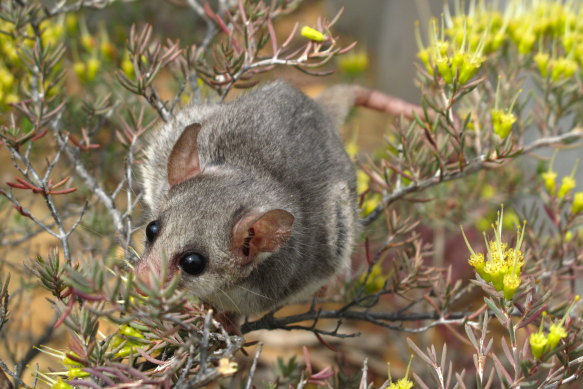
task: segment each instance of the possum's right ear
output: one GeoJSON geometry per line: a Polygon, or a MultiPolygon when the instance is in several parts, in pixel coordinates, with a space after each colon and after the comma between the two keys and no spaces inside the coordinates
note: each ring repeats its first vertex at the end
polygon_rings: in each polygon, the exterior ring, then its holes
{"type": "Polygon", "coordinates": [[[197,139],[199,133],[201,129],[199,122],[186,127],[174,146],[168,159],[167,170],[168,183],[172,186],[177,185],[197,175],[201,170],[199,158],[197,139]]]}

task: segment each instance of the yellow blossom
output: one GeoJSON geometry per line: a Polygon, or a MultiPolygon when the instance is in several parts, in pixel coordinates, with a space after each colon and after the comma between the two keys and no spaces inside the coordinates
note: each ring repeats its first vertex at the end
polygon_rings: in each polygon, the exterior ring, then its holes
{"type": "Polygon", "coordinates": [[[520,277],[513,273],[509,273],[504,276],[503,282],[503,286],[504,298],[508,300],[512,299],[521,282],[520,277]]]}
{"type": "Polygon", "coordinates": [[[64,382],[60,379],[59,379],[50,387],[53,389],[75,389],[71,385],[65,382],[64,382]]]}
{"type": "Polygon", "coordinates": [[[414,385],[412,381],[411,381],[407,378],[402,378],[397,381],[393,383],[391,383],[388,387],[388,389],[411,389],[414,385]]]}
{"type": "Polygon", "coordinates": [[[234,374],[238,371],[238,364],[235,362],[230,361],[228,358],[221,358],[219,361],[219,365],[217,366],[217,370],[221,375],[226,376],[234,374]]]}
{"type": "Polygon", "coordinates": [[[383,274],[381,262],[376,262],[378,263],[374,264],[367,276],[367,272],[363,273],[360,278],[360,282],[362,283],[366,282],[364,286],[364,290],[369,294],[373,294],[378,292],[382,290],[388,278],[388,275],[383,274]]]}
{"type": "Polygon", "coordinates": [[[532,354],[535,358],[540,359],[544,352],[548,342],[547,338],[541,331],[530,334],[529,341],[530,345],[532,354]]]}
{"type": "Polygon", "coordinates": [[[557,195],[559,199],[563,198],[563,197],[576,187],[576,181],[573,177],[569,176],[566,176],[562,178],[561,185],[560,187],[557,195]]]}
{"type": "Polygon", "coordinates": [[[516,121],[516,117],[513,113],[509,111],[504,111],[499,109],[495,109],[490,111],[493,131],[502,139],[506,138],[510,133],[512,126],[516,121]]]}
{"type": "Polygon", "coordinates": [[[570,78],[575,74],[578,69],[578,65],[573,59],[567,58],[560,58],[550,61],[551,71],[551,79],[556,82],[561,79],[566,79],[570,78]]]}
{"type": "Polygon", "coordinates": [[[91,81],[94,80],[97,74],[98,70],[100,66],[100,62],[98,58],[92,57],[87,61],[86,70],[86,74],[87,80],[91,81]]]}
{"type": "Polygon", "coordinates": [[[76,367],[72,367],[74,368],[69,368],[67,372],[67,378],[70,380],[74,380],[72,379],[86,377],[90,375],[88,372],[82,370],[82,368],[76,367]]]}
{"type": "Polygon", "coordinates": [[[560,321],[552,324],[549,329],[548,340],[548,346],[551,351],[557,346],[560,340],[568,336],[568,334],[563,325],[569,315],[576,304],[580,299],[580,295],[576,295],[560,321]]]}
{"type": "Polygon", "coordinates": [[[574,214],[577,214],[583,211],[583,192],[577,192],[574,196],[571,208],[571,212],[574,214]]]}
{"type": "Polygon", "coordinates": [[[369,64],[368,57],[365,51],[361,51],[357,52],[351,52],[338,58],[338,66],[341,71],[349,76],[354,77],[364,72],[368,68],[369,64]]]}
{"type": "Polygon", "coordinates": [[[553,195],[555,194],[557,173],[551,170],[548,171],[541,174],[544,182],[545,187],[549,193],[549,194],[553,195]]]}
{"type": "Polygon", "coordinates": [[[540,52],[534,56],[534,60],[542,77],[545,79],[548,73],[549,63],[549,54],[540,52]]]}
{"type": "Polygon", "coordinates": [[[313,41],[317,42],[321,42],[327,39],[326,35],[319,31],[315,29],[308,26],[304,26],[301,31],[301,35],[306,38],[313,41]]]}
{"type": "Polygon", "coordinates": [[[549,329],[549,333],[547,337],[549,349],[552,350],[557,346],[561,339],[565,338],[568,335],[565,329],[561,323],[552,323],[549,329]]]}

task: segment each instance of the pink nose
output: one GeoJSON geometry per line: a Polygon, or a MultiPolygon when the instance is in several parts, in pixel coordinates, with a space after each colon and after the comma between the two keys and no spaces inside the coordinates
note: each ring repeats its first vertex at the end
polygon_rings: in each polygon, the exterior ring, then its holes
{"type": "MultiPolygon", "coordinates": [[[[134,268],[135,275],[137,280],[144,284],[149,288],[151,287],[150,282],[150,275],[152,271],[151,267],[148,261],[142,259],[134,268]]],[[[136,288],[139,294],[144,294],[137,286],[136,288]]]]}

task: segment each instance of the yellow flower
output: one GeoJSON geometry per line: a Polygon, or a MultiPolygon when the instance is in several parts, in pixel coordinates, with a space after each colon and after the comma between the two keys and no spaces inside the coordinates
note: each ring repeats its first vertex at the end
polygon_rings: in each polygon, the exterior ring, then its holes
{"type": "Polygon", "coordinates": [[[493,285],[496,290],[504,292],[504,297],[508,300],[512,299],[521,282],[520,276],[522,268],[524,264],[524,256],[520,249],[524,236],[525,226],[518,230],[516,244],[515,248],[508,248],[508,244],[502,241],[502,230],[504,218],[503,210],[498,213],[498,218],[495,224],[494,229],[495,239],[487,242],[487,261],[485,261],[483,253],[475,253],[468,241],[462,228],[462,234],[466,244],[471,253],[468,263],[475,269],[479,276],[487,282],[493,285]]]}
{"type": "Polygon", "coordinates": [[[484,272],[487,276],[486,281],[490,282],[497,290],[502,291],[503,289],[503,279],[509,268],[501,261],[489,260],[484,267],[484,272]]]}
{"type": "Polygon", "coordinates": [[[440,57],[435,60],[435,62],[437,69],[439,73],[442,77],[446,84],[449,84],[453,82],[454,74],[450,65],[450,60],[446,57],[440,57]]]}
{"type": "Polygon", "coordinates": [[[118,331],[118,334],[114,336],[110,344],[113,349],[115,349],[124,344],[124,345],[120,350],[116,352],[115,356],[120,358],[124,358],[128,356],[133,353],[136,354],[135,348],[145,344],[139,340],[145,338],[141,331],[137,330],[130,326],[126,325],[122,325],[118,331]]]}
{"type": "Polygon", "coordinates": [[[458,80],[460,84],[464,84],[470,80],[477,72],[480,68],[485,59],[484,57],[480,56],[468,56],[470,55],[464,57],[464,60],[459,69],[459,76],[458,80]]]}
{"type": "Polygon", "coordinates": [[[74,389],[74,387],[69,384],[65,382],[63,382],[60,378],[50,387],[53,389],[74,389]]]}
{"type": "Polygon", "coordinates": [[[509,273],[504,276],[503,283],[504,298],[508,300],[512,299],[521,282],[520,278],[514,273],[509,273]]]}
{"type": "Polygon", "coordinates": [[[562,178],[561,186],[560,187],[557,195],[559,199],[563,198],[569,192],[576,187],[576,180],[570,176],[567,176],[562,178]]]}
{"type": "Polygon", "coordinates": [[[221,358],[219,361],[219,365],[217,366],[217,370],[221,375],[226,376],[231,375],[237,372],[238,370],[238,364],[235,362],[230,361],[228,358],[221,358]]]}
{"type": "Polygon", "coordinates": [[[402,378],[397,381],[398,382],[392,383],[388,386],[388,389],[411,389],[414,385],[412,381],[411,381],[407,378],[402,378]]]}
{"type": "Polygon", "coordinates": [[[578,192],[574,195],[571,210],[571,211],[574,215],[583,211],[583,192],[578,192]]]}
{"type": "Polygon", "coordinates": [[[121,63],[121,68],[123,72],[127,77],[131,79],[135,78],[135,72],[134,67],[132,62],[129,58],[129,55],[126,54],[123,59],[121,63]]]}
{"type": "Polygon", "coordinates": [[[351,158],[355,158],[357,155],[359,150],[358,149],[357,141],[356,140],[356,136],[353,136],[351,140],[346,144],[345,148],[346,152],[351,158]]]}
{"type": "Polygon", "coordinates": [[[485,263],[484,259],[484,255],[481,253],[472,253],[469,258],[468,262],[482,278],[484,278],[483,276],[485,263]]]}
{"type": "Polygon", "coordinates": [[[544,182],[545,187],[549,193],[549,194],[553,195],[555,194],[557,173],[551,170],[548,171],[541,174],[544,182]]]}
{"type": "Polygon", "coordinates": [[[550,327],[548,337],[547,335],[549,349],[552,350],[556,347],[561,339],[567,337],[567,333],[565,329],[561,323],[553,323],[550,327]]]}
{"type": "Polygon", "coordinates": [[[364,193],[369,187],[370,178],[368,174],[362,170],[358,170],[357,173],[357,193],[360,194],[364,193]]]}
{"type": "Polygon", "coordinates": [[[499,109],[495,109],[490,111],[492,123],[493,130],[499,137],[503,139],[507,137],[510,133],[512,126],[516,121],[516,117],[513,113],[509,111],[504,111],[499,109]]]}
{"type": "Polygon", "coordinates": [[[98,58],[92,57],[87,62],[86,70],[87,68],[86,76],[89,81],[90,81],[94,80],[96,76],[100,66],[100,62],[98,58]]]}
{"type": "Polygon", "coordinates": [[[530,345],[532,354],[535,358],[540,359],[543,354],[548,343],[547,337],[543,334],[541,329],[541,331],[534,333],[530,334],[529,341],[530,345]]]}
{"type": "Polygon", "coordinates": [[[521,34],[519,38],[518,46],[518,50],[520,54],[528,54],[531,50],[536,40],[536,35],[531,31],[526,31],[521,34]]]}
{"type": "Polygon", "coordinates": [[[367,69],[369,64],[367,55],[365,51],[361,51],[357,52],[352,52],[338,58],[338,66],[341,71],[352,77],[356,76],[362,73],[367,69]]]}
{"type": "Polygon", "coordinates": [[[81,44],[85,50],[91,52],[92,50],[96,45],[96,40],[91,35],[87,34],[83,34],[81,37],[81,44]]]}
{"type": "Polygon", "coordinates": [[[372,268],[368,274],[368,279],[366,272],[362,274],[360,278],[360,282],[363,283],[366,278],[366,283],[364,286],[364,290],[369,294],[373,294],[378,292],[382,290],[389,276],[383,274],[382,270],[382,266],[381,262],[377,262],[372,268]]]}
{"type": "Polygon", "coordinates": [[[534,56],[534,60],[542,77],[545,79],[548,73],[549,63],[549,54],[540,52],[534,56]]]}
{"type": "Polygon", "coordinates": [[[580,295],[576,295],[560,321],[552,324],[549,329],[548,340],[548,346],[551,351],[557,346],[560,340],[568,336],[568,334],[563,326],[566,319],[569,315],[576,304],[580,299],[580,295]]]}
{"type": "Polygon", "coordinates": [[[321,42],[327,39],[326,35],[319,31],[315,29],[308,26],[304,26],[301,31],[301,35],[306,38],[313,41],[317,42],[321,42]]]}
{"type": "Polygon", "coordinates": [[[573,60],[569,58],[559,58],[551,61],[551,79],[555,82],[561,79],[566,79],[571,78],[575,74],[578,69],[577,63],[573,60]]]}
{"type": "MultiPolygon", "coordinates": [[[[67,354],[64,354],[63,361],[62,360],[63,365],[71,367],[78,367],[82,366],[80,363],[68,357],[67,354]]],[[[71,352],[67,353],[73,356],[73,357],[80,358],[77,354],[73,352],[71,352]]]]}
{"type": "Polygon", "coordinates": [[[365,216],[369,214],[371,212],[380,204],[382,200],[382,196],[378,193],[373,193],[367,195],[365,200],[362,205],[361,210],[361,216],[365,216]]]}
{"type": "Polygon", "coordinates": [[[84,80],[86,76],[86,67],[85,63],[78,61],[73,64],[73,69],[79,79],[84,80]]]}
{"type": "Polygon", "coordinates": [[[429,48],[425,48],[420,50],[417,54],[417,58],[421,60],[429,74],[433,74],[433,69],[430,63],[430,53],[429,48]]]}
{"type": "Polygon", "coordinates": [[[72,367],[74,368],[69,368],[67,373],[67,377],[70,381],[76,378],[86,377],[90,375],[88,372],[82,370],[82,368],[76,367],[72,367]]]}

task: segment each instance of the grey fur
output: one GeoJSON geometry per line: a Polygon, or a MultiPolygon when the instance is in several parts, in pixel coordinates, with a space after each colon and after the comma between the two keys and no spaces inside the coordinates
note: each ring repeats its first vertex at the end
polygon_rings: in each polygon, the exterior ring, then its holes
{"type": "Polygon", "coordinates": [[[183,273],[182,286],[219,310],[245,314],[260,312],[313,292],[338,271],[348,266],[357,226],[355,173],[351,160],[346,154],[337,128],[344,118],[334,114],[345,115],[354,99],[345,95],[350,88],[337,88],[335,93],[327,92],[316,102],[285,82],[277,81],[258,88],[230,103],[192,106],[177,114],[173,121],[162,126],[150,136],[142,171],[146,202],[151,212],[151,220],[160,220],[162,228],[159,237],[146,251],[142,259],[152,269],[158,269],[161,261],[186,250],[195,250],[210,259],[204,274],[194,277],[183,273]],[[295,217],[291,236],[277,252],[266,255],[246,266],[238,264],[231,251],[231,235],[235,222],[248,210],[267,211],[271,209],[284,209],[295,217]],[[202,127],[197,139],[202,173],[173,187],[167,182],[167,162],[172,149],[184,128],[193,123],[200,123],[202,127]]]}

